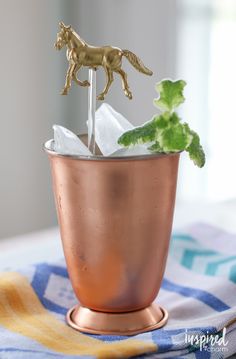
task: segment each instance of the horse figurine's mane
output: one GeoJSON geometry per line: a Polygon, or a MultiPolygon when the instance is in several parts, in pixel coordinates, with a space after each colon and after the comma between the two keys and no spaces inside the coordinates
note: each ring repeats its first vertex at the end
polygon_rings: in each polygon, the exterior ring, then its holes
{"type": "Polygon", "coordinates": [[[78,35],[80,34],[76,33],[74,29],[72,27],[71,30],[72,34],[83,44],[81,45],[85,45],[83,46],[89,45],[78,35]]]}

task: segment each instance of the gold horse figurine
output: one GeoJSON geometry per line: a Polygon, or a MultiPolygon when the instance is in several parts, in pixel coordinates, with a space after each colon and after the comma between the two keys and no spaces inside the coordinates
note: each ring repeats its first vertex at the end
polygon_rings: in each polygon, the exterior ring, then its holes
{"type": "Polygon", "coordinates": [[[60,31],[57,35],[57,40],[54,47],[59,50],[66,46],[67,46],[67,58],[69,62],[69,66],[66,77],[65,85],[61,93],[63,95],[67,95],[73,79],[79,86],[91,86],[87,80],[81,82],[77,77],[77,73],[82,66],[86,66],[96,70],[98,66],[103,66],[106,76],[107,81],[104,89],[101,94],[96,98],[99,100],[103,100],[109,89],[113,81],[113,72],[117,73],[121,76],[123,89],[126,96],[130,99],[132,99],[132,94],[128,86],[127,75],[121,67],[122,63],[122,57],[125,56],[136,70],[147,75],[153,75],[152,71],[147,68],[135,54],[128,50],[122,50],[116,47],[109,46],[99,47],[90,46],[73,30],[71,26],[65,26],[63,22],[59,22],[60,31]]]}

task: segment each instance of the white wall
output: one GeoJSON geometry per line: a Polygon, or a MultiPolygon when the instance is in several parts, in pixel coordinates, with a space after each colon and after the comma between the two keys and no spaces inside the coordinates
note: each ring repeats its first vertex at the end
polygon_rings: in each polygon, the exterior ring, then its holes
{"type": "Polygon", "coordinates": [[[60,88],[59,70],[62,61],[53,48],[58,22],[61,18],[60,1],[56,0],[42,0],[38,1],[26,0],[1,0],[0,5],[0,15],[1,51],[0,74],[1,83],[0,90],[0,124],[1,128],[0,137],[0,238],[27,232],[56,224],[52,194],[50,186],[48,162],[42,148],[42,143],[52,135],[51,127],[54,122],[63,122],[64,115],[58,93],[60,88]]]}

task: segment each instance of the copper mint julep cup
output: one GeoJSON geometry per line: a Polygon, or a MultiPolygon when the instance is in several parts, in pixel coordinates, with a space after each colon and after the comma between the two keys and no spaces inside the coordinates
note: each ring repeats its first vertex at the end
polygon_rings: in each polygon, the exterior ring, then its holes
{"type": "Polygon", "coordinates": [[[67,321],[70,326],[78,330],[89,333],[129,335],[147,331],[161,327],[167,322],[168,314],[166,310],[153,303],[159,291],[165,268],[171,232],[175,199],[179,154],[161,155],[149,155],[126,157],[104,157],[100,156],[88,157],[69,155],[61,155],[49,149],[48,142],[44,148],[48,154],[51,166],[54,193],[63,247],[68,270],[72,286],[80,304],[70,309],[67,315],[67,321]]]}

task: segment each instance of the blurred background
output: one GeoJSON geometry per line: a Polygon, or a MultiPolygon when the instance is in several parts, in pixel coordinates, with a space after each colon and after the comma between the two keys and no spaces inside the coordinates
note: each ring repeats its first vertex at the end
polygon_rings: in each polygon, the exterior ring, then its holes
{"type": "MultiPolygon", "coordinates": [[[[236,0],[98,0],[34,0],[0,0],[1,55],[0,76],[1,81],[0,96],[1,137],[0,142],[0,239],[48,228],[56,225],[56,218],[54,206],[48,160],[42,149],[43,142],[52,137],[52,124],[62,124],[75,132],[82,132],[86,131],[87,109],[87,90],[74,85],[69,96],[59,96],[64,83],[67,66],[65,51],[57,52],[53,47],[59,27],[58,22],[63,20],[65,24],[71,24],[78,33],[89,43],[95,45],[109,44],[125,49],[129,49],[138,55],[148,67],[154,71],[154,76],[150,77],[142,76],[124,59],[124,67],[128,72],[130,86],[134,96],[131,102],[123,94],[119,77],[113,84],[110,93],[106,99],[117,111],[122,113],[132,124],[138,125],[150,119],[155,112],[152,102],[155,95],[154,84],[164,78],[185,79],[188,83],[185,93],[186,101],[180,110],[180,114],[200,136],[207,156],[207,162],[204,169],[195,168],[186,155],[182,156],[180,170],[177,203],[205,204],[214,203],[230,206],[236,197],[235,143],[236,123],[235,115],[236,51],[235,41],[236,35],[236,0]]],[[[98,90],[103,87],[105,80],[104,71],[98,70],[98,90]]],[[[88,75],[87,70],[82,70],[79,78],[86,79],[88,75]]]]}

